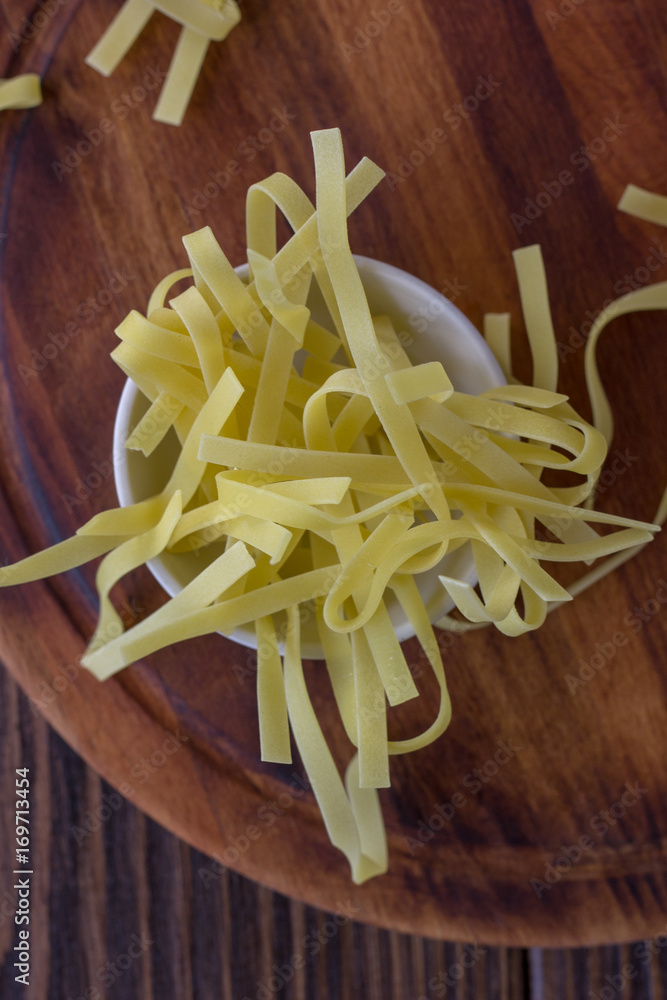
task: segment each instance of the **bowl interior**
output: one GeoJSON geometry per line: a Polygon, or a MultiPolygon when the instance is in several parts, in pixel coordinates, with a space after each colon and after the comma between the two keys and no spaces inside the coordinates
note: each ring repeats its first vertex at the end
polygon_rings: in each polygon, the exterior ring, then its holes
{"type": "MultiPolygon", "coordinates": [[[[460,310],[446,297],[420,280],[390,265],[366,257],[355,256],[372,314],[388,315],[392,320],[412,362],[417,364],[435,360],[441,360],[456,390],[476,394],[506,382],[501,369],[481,335],[460,310]]],[[[178,441],[172,430],[148,459],[139,452],[125,450],[124,443],[149,406],[148,400],[128,378],[120,400],[114,430],[114,469],[117,493],[122,507],[154,495],[166,485],[178,453],[178,441]]],[[[446,556],[439,566],[415,578],[431,619],[435,621],[453,607],[437,576],[443,573],[475,584],[476,576],[470,545],[466,545],[446,556]]],[[[149,570],[170,596],[174,596],[224,550],[224,543],[220,542],[190,553],[165,553],[148,563],[149,570]]],[[[315,659],[323,657],[314,616],[312,612],[302,625],[302,648],[305,657],[315,659]]],[[[409,639],[414,634],[399,604],[388,590],[386,604],[399,641],[409,639]]],[[[331,322],[319,290],[315,287],[308,302],[314,320],[329,327],[331,322]]],[[[256,648],[254,627],[246,626],[236,630],[231,638],[247,647],[256,648]]],[[[242,278],[247,278],[248,269],[246,264],[236,269],[242,278]]]]}

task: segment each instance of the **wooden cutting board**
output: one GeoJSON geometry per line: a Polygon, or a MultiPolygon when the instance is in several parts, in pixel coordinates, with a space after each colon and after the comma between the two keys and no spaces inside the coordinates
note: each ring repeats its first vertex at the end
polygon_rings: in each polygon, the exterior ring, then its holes
{"type": "MultiPolygon", "coordinates": [[[[486,311],[513,311],[517,372],[529,380],[530,370],[510,252],[521,244],[543,244],[562,359],[562,387],[586,413],[582,351],[592,314],[633,284],[667,279],[667,233],[614,210],[628,181],[667,193],[665,134],[667,14],[648,0],[576,3],[409,0],[243,3],[244,23],[220,46],[212,46],[183,128],[152,123],[157,81],[167,68],[179,29],[159,14],[109,81],[85,67],[83,59],[119,5],[109,0],[63,4],[37,26],[29,0],[2,4],[15,44],[2,37],[3,77],[31,68],[44,76],[44,104],[37,110],[2,115],[1,479],[0,562],[12,561],[65,537],[116,500],[110,466],[113,418],[124,378],[109,360],[114,327],[130,308],[145,309],[149,291],[165,273],[185,263],[181,234],[210,223],[235,265],[244,258],[244,191],[273,170],[284,170],[314,193],[309,130],[338,124],[343,129],[350,166],[367,154],[392,174],[350,222],[353,250],[402,267],[448,293],[477,325],[486,311]]],[[[426,935],[510,945],[580,945],[649,936],[665,929],[667,860],[666,545],[660,537],[640,556],[549,619],[538,633],[512,641],[488,630],[462,638],[443,637],[455,719],[438,744],[392,764],[392,789],[381,794],[390,838],[390,873],[359,888],[351,885],[344,859],[330,846],[312,796],[301,788],[301,768],[259,764],[252,654],[217,636],[171,648],[101,686],[77,665],[95,621],[94,567],[0,594],[0,655],[57,730],[114,785],[179,836],[261,883],[331,910],[352,905],[362,920],[426,935]]],[[[605,336],[601,366],[619,419],[600,508],[651,518],[667,476],[663,435],[666,318],[652,313],[616,321],[605,336]]],[[[164,596],[144,569],[125,580],[115,595],[128,623],[159,605],[164,596]]],[[[417,644],[406,644],[423,696],[391,723],[396,732],[412,733],[428,719],[434,693],[417,644]]],[[[341,760],[350,752],[337,726],[321,663],[306,665],[314,703],[341,760]]]]}

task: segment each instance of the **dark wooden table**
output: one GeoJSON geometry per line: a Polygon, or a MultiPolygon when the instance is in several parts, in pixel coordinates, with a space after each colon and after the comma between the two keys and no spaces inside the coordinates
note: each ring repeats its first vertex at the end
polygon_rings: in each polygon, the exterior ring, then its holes
{"type": "MultiPolygon", "coordinates": [[[[277,168],[309,182],[308,130],[341,124],[351,160],[367,153],[394,174],[378,197],[379,210],[351,228],[356,249],[388,260],[447,290],[478,325],[485,310],[518,309],[509,250],[536,240],[544,245],[561,340],[566,388],[581,403],[586,310],[602,304],[626,274],[662,257],[661,230],[616,216],[614,205],[627,181],[667,193],[665,142],[667,15],[657,0],[516,0],[442,3],[438,0],[343,0],[261,5],[244,0],[244,22],[224,45],[211,48],[186,124],[178,131],[150,123],[154,90],[122,107],[122,100],[156,66],[165,68],[176,37],[175,26],[158,17],[109,82],[83,67],[82,59],[117,6],[116,0],[1,0],[0,77],[31,70],[44,76],[45,105],[36,113],[8,113],[0,120],[2,357],[7,368],[0,383],[4,438],[0,462],[0,563],[71,533],[87,516],[115,502],[110,477],[86,488],[93,461],[106,462],[113,406],[123,380],[105,364],[114,325],[131,307],[142,308],[153,281],[181,262],[179,235],[208,221],[241,259],[244,189],[277,168]],[[93,317],[79,316],[82,333],[37,377],[19,378],[19,364],[33,364],[51,330],[59,333],[93,288],[93,317]],[[227,196],[197,194],[228,161],[222,151],[250,144],[241,175],[229,179],[227,196]],[[51,168],[109,115],[114,132],[67,171],[51,168]],[[527,227],[530,202],[552,200],[527,227]],[[80,482],[79,504],[58,503],[80,482]],[[284,130],[266,128],[287,108],[284,130]],[[555,195],[563,169],[575,179],[555,195]],[[107,291],[114,269],[121,275],[109,302],[107,291]]],[[[189,847],[116,793],[49,727],[42,714],[105,773],[113,732],[87,715],[94,692],[74,663],[95,620],[91,573],[2,595],[0,637],[8,671],[0,675],[0,998],[175,1000],[264,998],[555,998],[646,999],[666,995],[667,939],[568,951],[442,943],[361,925],[344,892],[332,915],[272,893],[189,847]],[[33,812],[32,976],[28,989],[14,982],[13,789],[16,768],[31,768],[33,812]],[[51,699],[56,677],[65,690],[51,699]]],[[[609,509],[650,518],[665,474],[663,434],[651,428],[665,412],[658,388],[665,359],[651,319],[639,317],[610,335],[605,371],[619,384],[624,366],[639,381],[618,440],[622,449],[646,430],[636,479],[621,476],[603,501],[609,509]],[[632,346],[640,336],[648,353],[638,361],[632,346]]],[[[635,840],[651,847],[644,873],[623,879],[623,838],[610,845],[609,907],[590,913],[595,938],[651,905],[651,927],[664,907],[664,769],[651,775],[654,813],[632,813],[635,840]]],[[[590,597],[586,609],[549,623],[535,645],[516,646],[553,665],[565,707],[559,645],[569,640],[572,651],[592,649],[597,635],[585,618],[616,620],[651,597],[665,562],[649,553],[590,597]]],[[[633,698],[631,669],[655,682],[656,694],[646,706],[647,744],[664,725],[664,699],[659,682],[665,659],[665,618],[657,616],[622,658],[625,682],[606,679],[588,689],[596,712],[628,709],[634,722],[645,715],[633,698]]],[[[196,843],[212,843],[198,823],[197,803],[177,776],[183,757],[176,755],[153,781],[133,757],[135,802],[196,843]]],[[[170,683],[175,706],[183,677],[178,657],[165,654],[160,675],[145,667],[127,674],[104,703],[118,714],[170,683]]],[[[562,757],[565,789],[583,788],[573,826],[590,815],[595,774],[568,775],[576,747],[562,757]]],[[[160,597],[146,573],[138,573],[121,592],[127,615],[160,597]]],[[[476,695],[461,678],[453,742],[476,744],[465,720],[476,695]]],[[[495,655],[510,682],[518,669],[497,636],[472,640],[479,658],[495,655]]],[[[567,908],[554,902],[553,940],[569,938],[567,908]]],[[[495,929],[495,940],[516,938],[509,923],[495,929]]],[[[518,374],[529,378],[525,349],[518,349],[518,374]]],[[[529,803],[545,793],[534,785],[529,803]]]]}

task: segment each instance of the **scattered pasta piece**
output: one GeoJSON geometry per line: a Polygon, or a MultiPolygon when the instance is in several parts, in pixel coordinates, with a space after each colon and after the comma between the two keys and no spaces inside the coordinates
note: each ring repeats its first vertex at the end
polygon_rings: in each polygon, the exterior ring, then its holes
{"type": "MultiPolygon", "coordinates": [[[[169,443],[176,455],[167,486],[150,499],[96,515],[71,539],[4,569],[1,585],[28,582],[102,556],[96,579],[100,602],[100,621],[82,662],[100,681],[171,643],[218,631],[229,636],[242,626],[254,626],[257,644],[258,737],[263,760],[290,763],[292,732],[333,844],[345,854],[356,883],[386,871],[388,852],[377,789],[390,785],[390,756],[421,750],[445,731],[452,713],[440,648],[419,589],[419,577],[463,545],[471,549],[479,582],[477,587],[441,571],[439,579],[463,619],[447,615],[438,624],[459,631],[491,624],[510,637],[539,628],[548,612],[650,541],[665,515],[664,497],[654,524],[594,511],[591,502],[612,436],[611,414],[594,359],[599,335],[612,318],[637,309],[667,309],[667,285],[654,285],[623,297],[595,321],[584,361],[595,423],[586,422],[557,388],[559,366],[540,247],[527,247],[514,254],[533,365],[533,386],[519,385],[511,374],[508,315],[487,315],[484,331],[508,382],[476,397],[458,391],[439,361],[412,366],[388,317],[373,316],[348,243],[347,217],[376,186],[383,173],[365,159],[346,178],[341,135],[330,130],[314,133],[317,205],[281,173],[249,189],[247,206],[249,279],[240,279],[208,228],[184,238],[190,266],[165,278],[152,294],[145,317],[134,311],[119,325],[115,361],[147,398],[147,408],[125,445],[148,456],[169,443]],[[204,553],[201,572],[164,606],[125,632],[108,594],[126,572],[164,553],[204,553]],[[404,740],[388,740],[387,709],[419,695],[390,618],[390,601],[402,608],[432,670],[440,694],[422,733],[404,740]],[[340,718],[353,750],[343,775],[333,758],[310,700],[302,663],[303,633],[309,620],[319,638],[340,718]],[[568,591],[547,572],[551,562],[593,562],[606,558],[568,591]],[[329,329],[313,320],[308,305],[312,288],[324,299],[330,314],[329,329]],[[280,249],[276,241],[276,210],[282,211],[295,233],[280,249]],[[170,299],[172,286],[189,277],[191,287],[170,299]],[[550,487],[541,481],[545,469],[553,470],[550,487]],[[555,474],[566,473],[565,485],[556,485],[555,474]]],[[[95,53],[97,66],[112,69],[154,6],[142,0],[130,0],[95,53]]],[[[644,218],[664,216],[663,202],[643,193],[627,196],[625,207],[644,218]]],[[[157,5],[171,13],[182,8],[174,2],[157,5]]]]}
{"type": "Polygon", "coordinates": [[[87,64],[105,76],[109,76],[123,59],[146,25],[154,11],[158,10],[180,23],[183,27],[164,86],[153,116],[155,120],[174,125],[181,124],[199,75],[210,41],[222,41],[242,19],[236,0],[127,0],[109,27],[85,60],[87,64]]]}
{"type": "Polygon", "coordinates": [[[5,80],[0,80],[0,111],[15,109],[20,110],[33,108],[39,106],[42,102],[41,80],[37,74],[27,73],[5,80]]]}

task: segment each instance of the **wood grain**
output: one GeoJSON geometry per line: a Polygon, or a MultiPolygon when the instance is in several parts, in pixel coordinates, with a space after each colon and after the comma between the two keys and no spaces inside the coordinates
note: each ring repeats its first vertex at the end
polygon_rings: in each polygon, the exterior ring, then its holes
{"type": "Polygon", "coordinates": [[[261,997],[276,964],[288,977],[295,955],[304,955],[304,965],[274,994],[287,1000],[430,1000],[445,995],[456,1000],[471,996],[484,1000],[578,1000],[599,992],[626,969],[624,990],[616,993],[631,1000],[650,1000],[667,996],[667,949],[664,938],[596,949],[557,950],[491,948],[472,943],[454,944],[384,931],[352,921],[342,925],[334,937],[323,936],[331,915],[266,890],[228,870],[206,885],[200,874],[210,868],[211,860],[177,839],[126,801],[84,839],[73,835],[113,798],[113,790],[53,732],[5,670],[0,673],[0,799],[4,805],[12,801],[16,767],[31,767],[35,827],[33,833],[35,880],[32,974],[29,990],[14,982],[12,913],[16,903],[8,844],[12,844],[14,817],[10,808],[0,808],[0,994],[4,1000],[69,1000],[97,987],[100,996],[123,1000],[238,1000],[261,997]],[[126,969],[119,968],[135,935],[147,947],[126,969]]]}
{"type": "MultiPolygon", "coordinates": [[[[626,282],[664,279],[660,230],[614,211],[627,181],[667,192],[664,140],[665,80],[661,16],[649,3],[587,1],[552,27],[547,0],[440,4],[433,0],[407,1],[375,38],[367,31],[374,5],[356,0],[262,7],[247,0],[242,25],[209,55],[185,125],[177,131],[149,120],[156,93],[136,91],[166,68],[178,31],[157,16],[110,81],[87,70],[82,60],[118,5],[70,1],[15,53],[3,44],[4,76],[32,68],[45,74],[45,103],[36,112],[3,117],[0,156],[2,186],[0,418],[2,422],[0,560],[11,561],[68,535],[115,499],[109,468],[112,421],[123,378],[107,360],[116,324],[130,308],[143,308],[155,281],[184,261],[181,234],[210,223],[235,264],[243,258],[244,190],[273,170],[285,170],[313,192],[308,130],[336,124],[343,128],[350,164],[368,154],[393,174],[351,221],[353,249],[388,261],[456,294],[456,302],[478,325],[485,311],[511,310],[515,318],[517,371],[530,377],[509,250],[535,241],[543,245],[562,355],[564,389],[584,409],[582,346],[589,318],[626,282]],[[573,178],[530,225],[512,222],[540,192],[554,192],[565,169],[573,178]],[[216,173],[225,190],[195,201],[216,173]],[[106,117],[114,128],[95,145],[89,141],[106,117]],[[223,174],[234,157],[243,168],[226,182],[223,174]],[[68,150],[79,147],[80,163],[68,167],[68,150]],[[482,81],[489,94],[474,108],[482,81]]],[[[391,872],[361,889],[350,886],[345,864],[328,843],[313,799],[301,794],[250,850],[236,848],[261,809],[291,787],[293,769],[258,765],[252,657],[217,636],[166,651],[102,686],[76,666],[95,621],[94,567],[1,595],[0,652],[9,669],[73,749],[147,814],[202,851],[227,858],[244,875],[314,906],[331,909],[349,897],[359,918],[399,931],[488,944],[567,945],[631,939],[660,932],[665,922],[667,839],[664,655],[667,620],[659,599],[666,543],[660,538],[633,562],[551,618],[538,634],[511,641],[487,631],[454,641],[447,651],[455,718],[443,741],[393,767],[393,788],[382,798],[390,834],[391,872]],[[586,834],[594,844],[539,897],[531,885],[586,834]],[[408,843],[458,791],[466,799],[453,820],[422,846],[408,843]],[[181,748],[141,783],[139,761],[158,753],[169,733],[181,748]],[[597,655],[609,661],[573,696],[565,680],[597,655]],[[520,748],[493,774],[499,740],[520,748]],[[626,783],[644,790],[623,808],[626,783]],[[474,792],[474,770],[486,767],[487,780],[474,792]],[[635,632],[635,607],[647,618],[635,632]],[[241,685],[232,668],[251,674],[241,685]]],[[[662,319],[647,315],[620,320],[608,332],[601,367],[620,417],[611,452],[630,457],[599,500],[604,509],[651,518],[665,479],[662,319]]],[[[184,877],[182,850],[136,820],[159,892],[158,912],[194,905],[192,879],[184,877]]],[[[258,888],[249,910],[226,873],[226,907],[260,913],[251,946],[235,929],[226,943],[232,963],[249,947],[269,971],[270,941],[299,909],[275,904],[258,888]]],[[[405,968],[428,969],[407,944],[381,930],[363,933],[369,977],[394,990],[405,968]]],[[[128,619],[145,615],[163,599],[143,570],[129,576],[115,594],[128,619]]],[[[330,692],[316,664],[307,669],[314,701],[342,761],[349,751],[332,717],[330,692]]],[[[106,948],[93,920],[82,920],[90,968],[106,948]]],[[[109,864],[111,845],[85,855],[91,881],[109,864]]],[[[192,991],[187,970],[177,963],[161,990],[192,991]]],[[[423,723],[423,707],[407,705],[394,722],[405,731],[423,723]]],[[[64,776],[55,773],[59,824],[72,806],[64,776]]],[[[36,7],[3,7],[9,30],[16,31],[36,7]]],[[[322,950],[308,975],[322,985],[331,977],[322,950]]],[[[66,896],[77,891],[61,870],[48,891],[66,896]]],[[[325,952],[354,947],[349,931],[325,952]]],[[[408,645],[412,666],[425,672],[418,648],[408,645]]]]}

